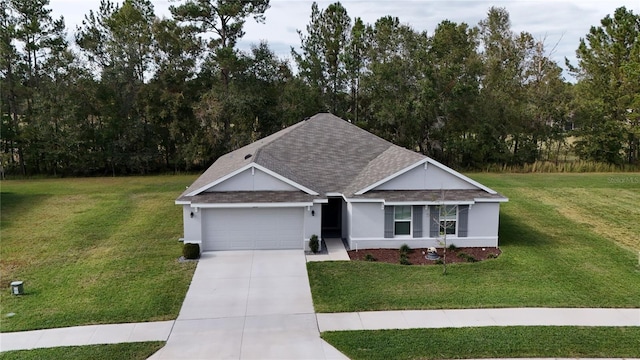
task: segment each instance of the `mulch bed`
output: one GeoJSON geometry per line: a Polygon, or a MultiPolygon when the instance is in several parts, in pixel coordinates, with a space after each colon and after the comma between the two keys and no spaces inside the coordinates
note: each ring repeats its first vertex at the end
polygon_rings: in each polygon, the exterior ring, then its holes
{"type": "MultiPolygon", "coordinates": [[[[481,261],[499,256],[502,251],[498,248],[486,247],[488,248],[469,247],[471,248],[456,248],[455,250],[447,249],[447,264],[453,263],[468,262],[481,261]]],[[[395,264],[399,264],[400,256],[400,249],[367,249],[358,251],[352,250],[347,252],[351,260],[359,260],[366,261],[367,254],[371,255],[379,262],[385,262],[395,264]]],[[[427,249],[421,248],[411,250],[407,257],[411,265],[433,265],[438,264],[438,261],[424,259],[427,253],[427,249]]],[[[442,260],[444,249],[438,247],[437,252],[442,260]]]]}

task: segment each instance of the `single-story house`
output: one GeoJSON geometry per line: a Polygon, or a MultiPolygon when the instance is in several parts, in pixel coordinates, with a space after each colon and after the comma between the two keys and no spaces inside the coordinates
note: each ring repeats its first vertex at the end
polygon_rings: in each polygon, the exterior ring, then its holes
{"type": "Polygon", "coordinates": [[[255,142],[222,156],[178,197],[176,204],[183,206],[184,243],[199,243],[202,251],[253,249],[307,249],[311,235],[343,238],[352,249],[383,248],[399,248],[403,243],[415,248],[442,246],[442,236],[447,235],[447,243],[462,247],[498,247],[499,204],[509,200],[491,189],[422,154],[397,146],[331,114],[321,113],[255,142]]]}

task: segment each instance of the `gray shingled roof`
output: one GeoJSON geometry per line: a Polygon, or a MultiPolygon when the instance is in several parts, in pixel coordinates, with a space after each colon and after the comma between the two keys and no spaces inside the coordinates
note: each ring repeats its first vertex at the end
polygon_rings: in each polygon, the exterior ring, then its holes
{"type": "MultiPolygon", "coordinates": [[[[193,196],[186,196],[209,185],[253,162],[318,193],[320,198],[326,198],[326,193],[339,193],[352,198],[356,192],[390,176],[426,158],[424,155],[399,147],[331,114],[321,113],[221,157],[194,182],[178,199],[179,201],[218,202],[225,203],[243,201],[248,202],[281,201],[282,194],[267,192],[258,200],[250,200],[257,195],[250,195],[245,192],[233,192],[214,195],[205,194],[193,196]]],[[[289,200],[301,199],[302,192],[289,200]]]]}

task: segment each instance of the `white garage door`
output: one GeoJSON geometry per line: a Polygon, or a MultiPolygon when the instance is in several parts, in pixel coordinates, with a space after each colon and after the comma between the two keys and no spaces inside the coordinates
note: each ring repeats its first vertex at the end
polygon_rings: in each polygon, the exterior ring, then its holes
{"type": "Polygon", "coordinates": [[[250,209],[204,209],[203,214],[203,251],[222,250],[282,249],[303,249],[303,222],[304,208],[252,208],[250,209]]]}

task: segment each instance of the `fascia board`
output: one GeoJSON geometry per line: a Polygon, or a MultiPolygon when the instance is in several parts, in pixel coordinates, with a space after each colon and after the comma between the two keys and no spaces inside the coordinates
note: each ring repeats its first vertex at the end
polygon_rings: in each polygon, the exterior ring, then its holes
{"type": "Polygon", "coordinates": [[[189,205],[192,203],[189,201],[182,201],[176,200],[175,203],[177,205],[189,205]]]}
{"type": "Polygon", "coordinates": [[[429,160],[429,158],[425,158],[389,176],[370,185],[356,192],[355,195],[361,195],[372,189],[385,183],[423,164],[429,160]]]}
{"type": "Polygon", "coordinates": [[[254,163],[250,163],[224,176],[193,191],[187,194],[186,196],[194,196],[199,194],[216,185],[221,183],[250,168],[255,165],[254,163]]]}
{"type": "Polygon", "coordinates": [[[497,192],[468,177],[442,164],[430,158],[427,158],[427,162],[437,167],[446,172],[459,178],[460,179],[469,183],[491,194],[497,194],[497,192]]]}
{"type": "Polygon", "coordinates": [[[346,203],[347,202],[354,203],[384,203],[384,199],[370,199],[350,198],[345,198],[346,203]]]}
{"type": "Polygon", "coordinates": [[[450,201],[397,201],[393,201],[385,202],[385,205],[412,205],[426,205],[424,206],[431,205],[471,205],[475,203],[474,201],[455,201],[450,201]]]}
{"type": "Polygon", "coordinates": [[[313,206],[313,202],[291,202],[287,203],[283,202],[281,203],[198,203],[196,204],[192,203],[190,207],[199,208],[272,208],[295,207],[304,207],[313,206]]]}
{"type": "Polygon", "coordinates": [[[298,189],[310,195],[319,195],[318,193],[308,188],[289,179],[256,163],[252,163],[252,166],[259,170],[260,170],[298,189]]]}
{"type": "Polygon", "coordinates": [[[509,201],[509,199],[507,198],[476,198],[475,201],[479,203],[495,203],[493,202],[501,203],[505,203],[509,201]]]}

